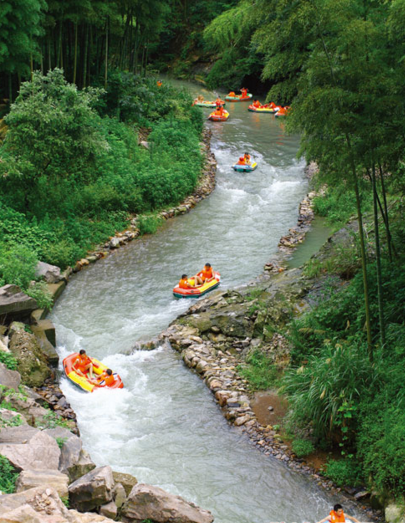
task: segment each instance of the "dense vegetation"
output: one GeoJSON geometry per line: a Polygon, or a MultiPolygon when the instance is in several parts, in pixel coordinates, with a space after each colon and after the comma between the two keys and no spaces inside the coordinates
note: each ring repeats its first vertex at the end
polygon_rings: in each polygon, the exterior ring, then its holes
{"type": "Polygon", "coordinates": [[[33,80],[22,84],[19,96],[5,119],[8,127],[6,138],[0,150],[0,261],[0,283],[17,283],[26,290],[34,276],[34,269],[37,258],[63,268],[79,259],[96,243],[103,241],[118,230],[125,228],[130,214],[149,213],[180,201],[193,190],[201,170],[200,137],[202,118],[200,111],[192,107],[190,97],[167,86],[157,87],[156,82],[128,73],[115,73],[107,92],[92,88],[81,91],[65,80],[62,70],[54,69],[45,76],[34,72],[33,80]],[[136,128],[141,125],[149,129],[150,150],[138,146],[136,128]]]}

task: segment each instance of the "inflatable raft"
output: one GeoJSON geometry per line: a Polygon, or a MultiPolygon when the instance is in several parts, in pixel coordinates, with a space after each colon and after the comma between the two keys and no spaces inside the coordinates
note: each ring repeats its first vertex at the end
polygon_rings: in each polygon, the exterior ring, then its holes
{"type": "MultiPolygon", "coordinates": [[[[123,383],[119,375],[115,373],[113,373],[115,380],[113,385],[107,386],[102,380],[100,383],[96,384],[89,379],[88,375],[85,377],[81,376],[73,369],[73,365],[79,354],[80,353],[73,353],[65,358],[63,361],[63,365],[64,371],[68,379],[83,390],[87,392],[92,392],[96,389],[101,388],[109,388],[114,389],[119,388],[123,388],[123,383]]],[[[109,367],[107,367],[96,359],[91,357],[93,364],[93,370],[94,376],[100,375],[104,371],[109,367]]]]}
{"type": "MultiPolygon", "coordinates": [[[[193,105],[201,107],[211,108],[215,108],[217,106],[215,101],[204,101],[200,102],[194,102],[193,105]]],[[[225,101],[222,101],[221,99],[221,105],[224,106],[225,106],[225,101]]]]}
{"type": "Polygon", "coordinates": [[[226,121],[229,117],[229,113],[226,111],[224,111],[223,116],[222,116],[215,114],[215,111],[211,113],[210,114],[207,118],[213,121],[226,121]]]}
{"type": "Polygon", "coordinates": [[[230,96],[232,95],[227,95],[225,98],[226,101],[233,102],[238,102],[249,101],[252,99],[253,95],[249,93],[245,96],[240,95],[230,96]]]}
{"type": "MultiPolygon", "coordinates": [[[[215,271],[214,272],[214,279],[208,282],[204,283],[200,286],[193,288],[184,289],[177,286],[173,289],[173,293],[175,297],[180,298],[197,298],[204,295],[209,292],[218,287],[220,283],[220,273],[215,271]]],[[[194,284],[194,278],[189,278],[188,281],[189,283],[194,284]]]]}
{"type": "Polygon", "coordinates": [[[249,172],[254,171],[257,167],[257,163],[255,162],[253,162],[249,164],[241,165],[237,164],[233,165],[233,169],[236,171],[241,172],[249,172]]]}
{"type": "Polygon", "coordinates": [[[287,115],[289,108],[288,106],[284,107],[280,107],[280,108],[277,112],[275,116],[278,117],[283,117],[287,115]]]}
{"type": "Polygon", "coordinates": [[[248,110],[248,111],[252,112],[268,114],[273,114],[276,112],[274,108],[270,106],[265,105],[260,107],[256,107],[253,105],[249,105],[248,110]]]}

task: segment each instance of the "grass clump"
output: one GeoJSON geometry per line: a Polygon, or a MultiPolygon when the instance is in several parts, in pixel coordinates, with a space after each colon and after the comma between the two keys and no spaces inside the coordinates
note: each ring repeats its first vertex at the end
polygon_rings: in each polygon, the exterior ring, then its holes
{"type": "Polygon", "coordinates": [[[15,471],[11,464],[6,457],[0,455],[0,491],[4,493],[9,494],[15,492],[15,484],[19,474],[15,472],[15,471]]]}
{"type": "Polygon", "coordinates": [[[304,457],[314,452],[315,448],[312,442],[308,440],[302,439],[294,439],[292,444],[292,448],[293,452],[297,455],[298,458],[304,457]]]}
{"type": "Polygon", "coordinates": [[[249,382],[249,385],[252,390],[266,390],[274,386],[278,376],[278,370],[270,358],[258,349],[256,349],[247,356],[245,364],[237,366],[239,374],[249,382]]]}

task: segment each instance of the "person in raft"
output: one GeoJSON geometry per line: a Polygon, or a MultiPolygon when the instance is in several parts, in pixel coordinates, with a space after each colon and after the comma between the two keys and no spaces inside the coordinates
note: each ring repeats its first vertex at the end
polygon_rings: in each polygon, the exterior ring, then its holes
{"type": "Polygon", "coordinates": [[[342,505],[338,504],[335,504],[332,511],[330,513],[327,517],[318,522],[319,523],[324,523],[328,521],[328,522],[333,523],[345,523],[351,521],[355,523],[360,523],[355,517],[351,516],[347,516],[348,519],[346,519],[346,515],[344,513],[342,505]]]}
{"type": "Polygon", "coordinates": [[[217,116],[224,116],[225,113],[224,108],[222,105],[218,105],[220,106],[217,106],[215,112],[213,113],[217,116]]]}
{"type": "Polygon", "coordinates": [[[251,162],[251,157],[249,153],[245,152],[244,154],[244,158],[247,165],[248,163],[248,166],[251,162]]]}
{"type": "Polygon", "coordinates": [[[215,102],[217,107],[218,108],[223,105],[223,102],[222,101],[218,96],[215,102]]]}
{"type": "Polygon", "coordinates": [[[241,88],[241,97],[243,98],[247,97],[248,93],[248,89],[246,88],[241,88]]]}
{"type": "Polygon", "coordinates": [[[86,377],[86,373],[88,373],[90,379],[94,379],[93,370],[93,364],[91,358],[87,356],[86,351],[82,349],[79,354],[72,367],[75,372],[81,376],[86,377]]]}
{"type": "Polygon", "coordinates": [[[255,100],[253,103],[253,106],[257,108],[260,108],[261,106],[261,102],[260,104],[259,100],[255,100]]]}
{"type": "Polygon", "coordinates": [[[210,264],[211,263],[206,263],[203,269],[193,277],[197,285],[201,285],[214,279],[214,272],[210,264]]]}
{"type": "Polygon", "coordinates": [[[115,379],[113,373],[111,369],[106,369],[108,370],[104,371],[98,376],[97,381],[97,386],[106,386],[108,387],[113,385],[115,381],[115,379]],[[105,381],[104,382],[104,383],[101,382],[105,381]]]}
{"type": "Polygon", "coordinates": [[[181,278],[178,285],[180,288],[185,289],[194,288],[195,286],[195,284],[191,284],[188,280],[188,278],[187,274],[183,274],[181,277],[181,278]]]}
{"type": "Polygon", "coordinates": [[[247,163],[245,157],[246,156],[241,156],[238,161],[236,165],[247,165],[247,163]]]}

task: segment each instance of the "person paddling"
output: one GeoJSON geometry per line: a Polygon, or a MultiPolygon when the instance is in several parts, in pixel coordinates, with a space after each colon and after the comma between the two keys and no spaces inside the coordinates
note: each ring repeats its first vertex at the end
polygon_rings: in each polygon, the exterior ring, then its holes
{"type": "Polygon", "coordinates": [[[91,358],[87,356],[86,351],[82,349],[79,354],[72,367],[74,371],[81,376],[86,377],[87,372],[90,379],[94,379],[93,370],[93,364],[91,358]]]}
{"type": "Polygon", "coordinates": [[[351,516],[347,516],[348,519],[346,519],[346,515],[344,513],[342,505],[339,504],[335,504],[332,511],[331,511],[329,515],[317,523],[324,523],[328,521],[330,523],[345,523],[351,521],[356,523],[360,523],[355,517],[351,516]]]}

